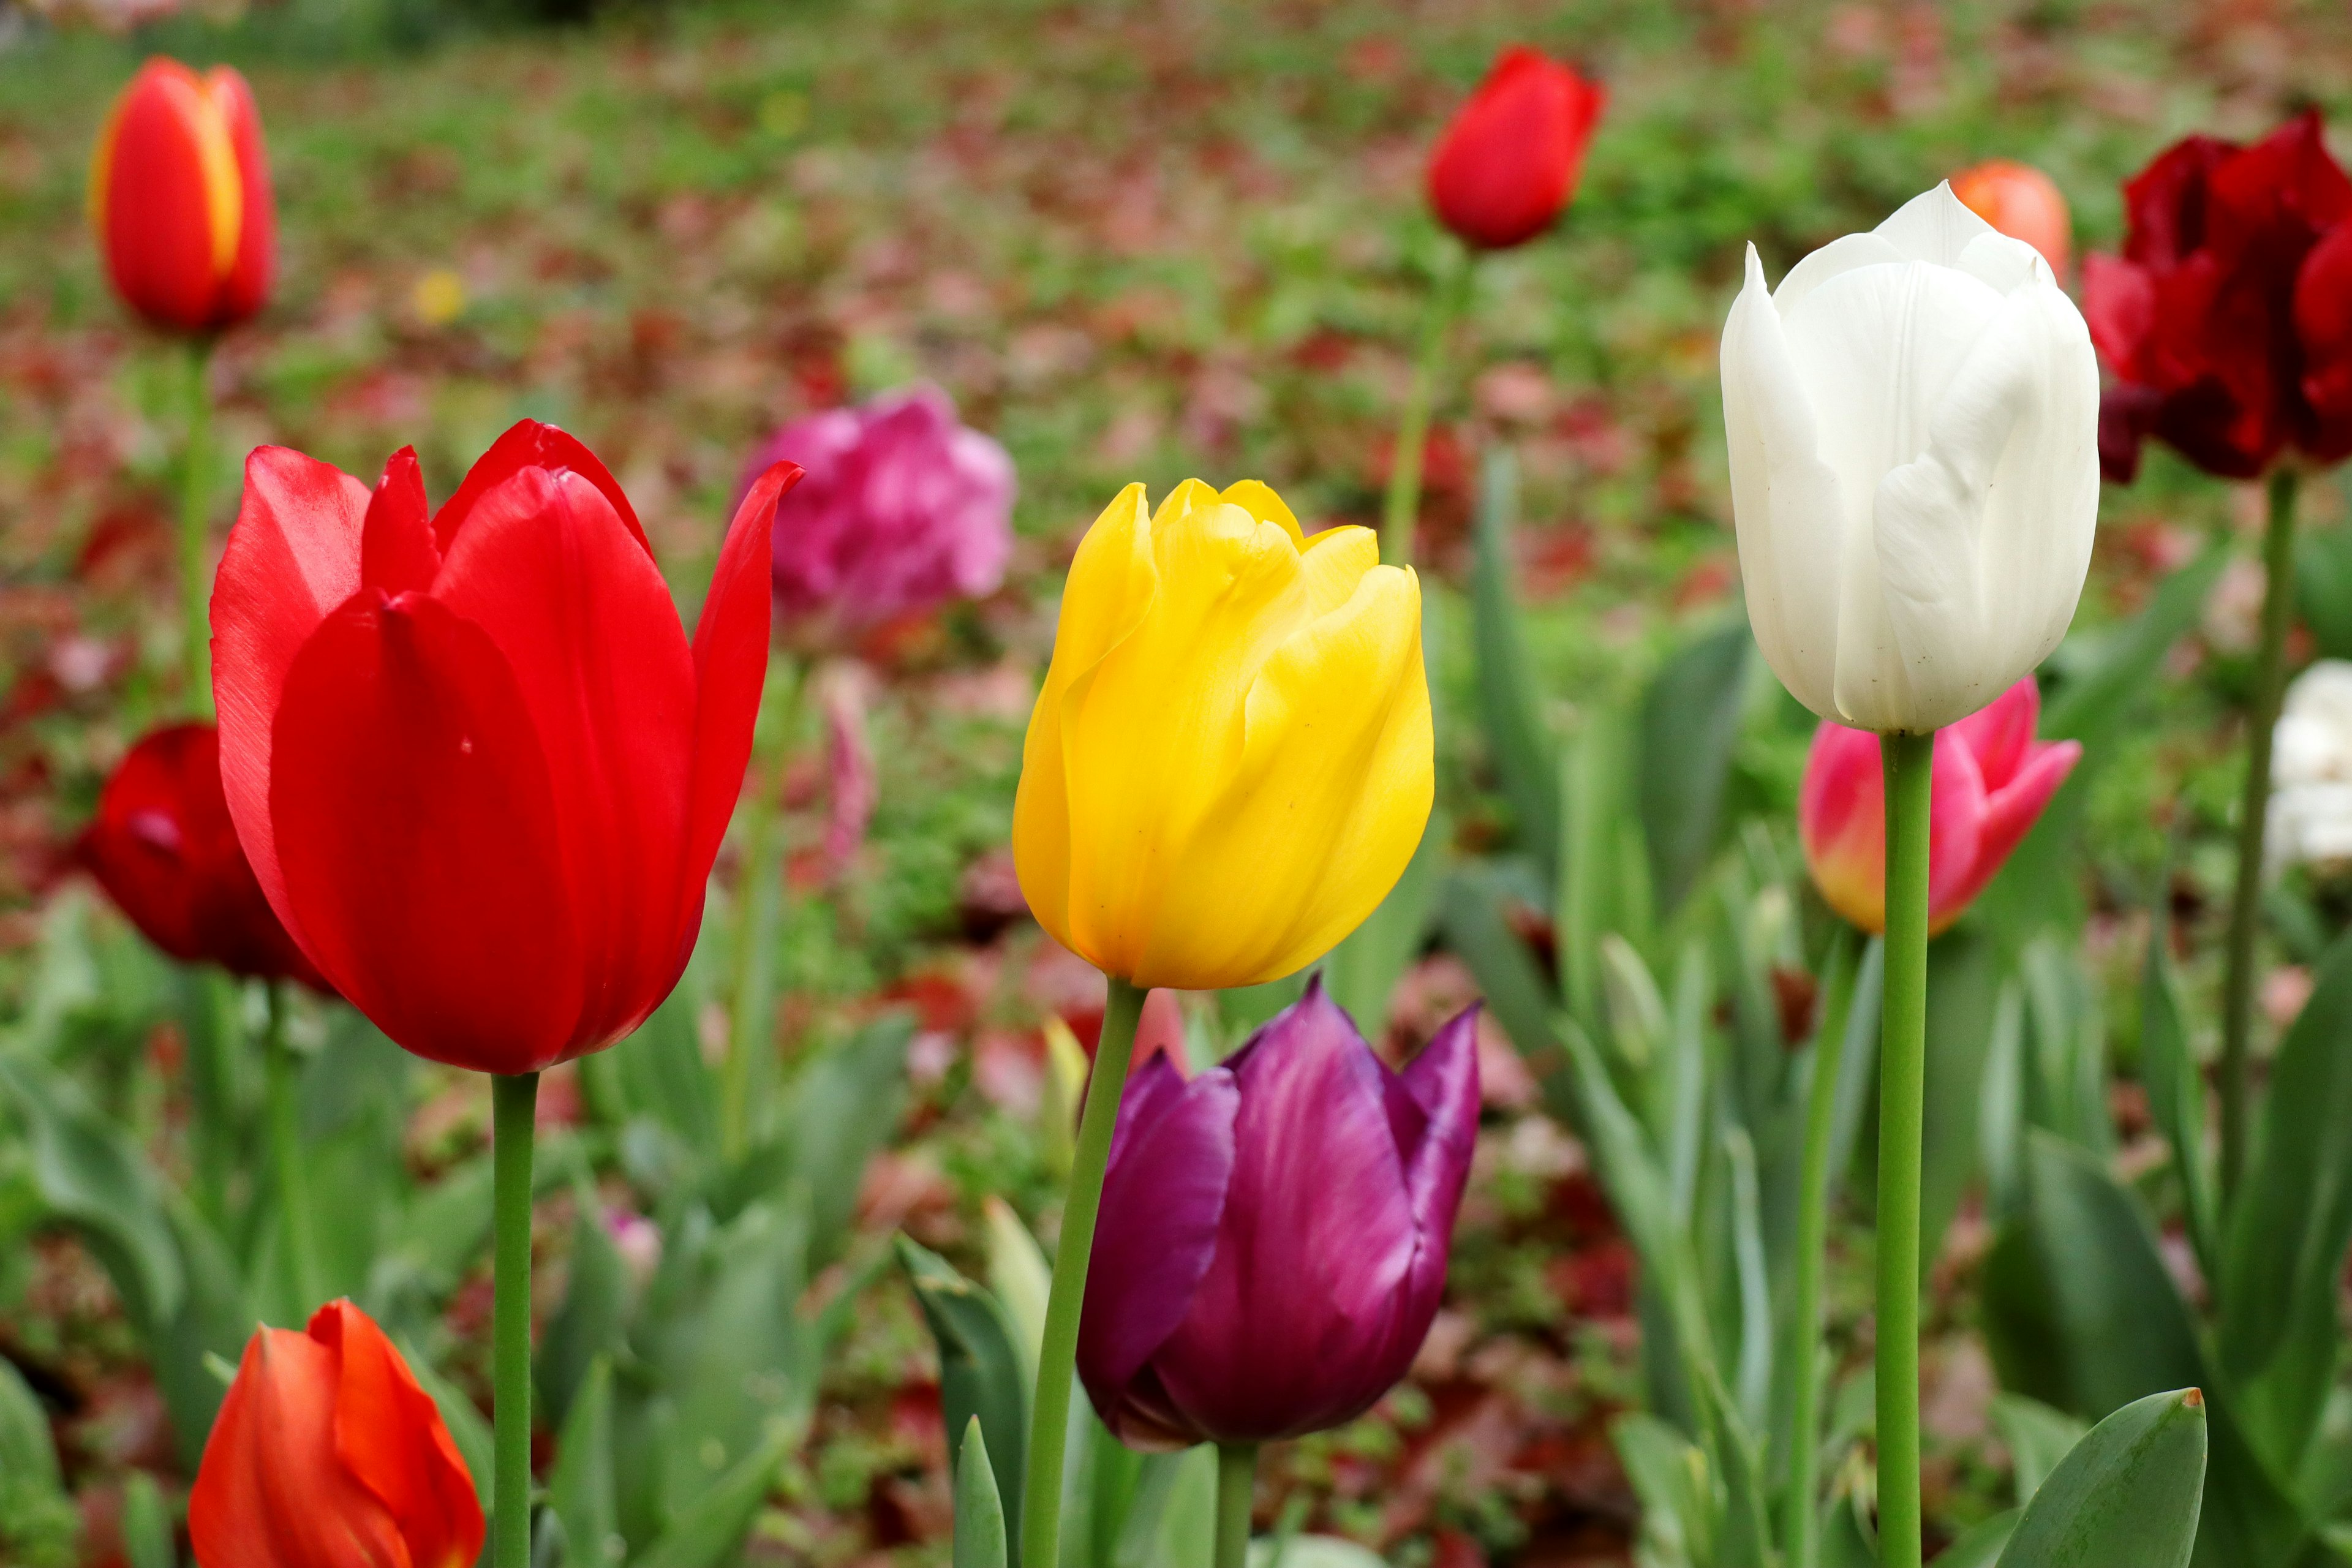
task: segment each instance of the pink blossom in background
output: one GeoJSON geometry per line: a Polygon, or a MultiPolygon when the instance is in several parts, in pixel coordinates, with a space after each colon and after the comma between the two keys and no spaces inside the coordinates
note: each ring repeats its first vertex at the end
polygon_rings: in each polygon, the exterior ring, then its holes
{"type": "Polygon", "coordinates": [[[995,440],[959,424],[950,399],[935,386],[920,385],[884,395],[856,407],[827,410],[790,422],[767,441],[745,467],[746,480],[788,453],[808,475],[776,517],[772,577],[788,635],[813,623],[823,631],[854,632],[955,600],[987,595],[1000,584],[1011,549],[1010,516],[1017,484],[1011,458],[995,440]]]}
{"type": "Polygon", "coordinates": [[[825,719],[829,809],[824,857],[830,875],[837,879],[847,874],[864,841],[878,796],[877,772],[867,725],[867,689],[870,678],[863,666],[845,662],[829,667],[822,681],[820,703],[825,719]]]}
{"type": "MultiPolygon", "coordinates": [[[[2037,742],[2039,688],[2030,675],[1976,713],[1942,730],[1937,737],[1931,787],[1930,931],[1940,932],[1958,919],[2020,844],[2069,773],[2082,752],[2076,741],[2037,742]]],[[[1800,832],[1809,869],[1825,901],[1844,919],[1874,934],[1885,926],[1885,801],[1879,736],[1824,721],[1811,742],[1799,799],[1800,832]]]]}

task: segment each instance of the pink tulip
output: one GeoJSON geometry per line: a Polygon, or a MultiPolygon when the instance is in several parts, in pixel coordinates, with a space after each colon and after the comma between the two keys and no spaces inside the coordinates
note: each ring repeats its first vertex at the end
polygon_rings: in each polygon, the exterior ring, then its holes
{"type": "MultiPolygon", "coordinates": [[[[2022,840],[2076,763],[2082,749],[2076,741],[2044,742],[2034,740],[2040,705],[2038,686],[2028,676],[1983,710],[1944,729],[1937,738],[1932,782],[1929,888],[1930,931],[1940,932],[1958,919],[2022,840]]],[[[1875,934],[1885,926],[1885,799],[1878,736],[1824,721],[1813,738],[1801,790],[1798,821],[1808,867],[1826,903],[1854,925],[1875,934]]]]}
{"type": "Polygon", "coordinates": [[[745,469],[745,486],[781,453],[792,453],[807,474],[799,490],[777,514],[773,542],[773,576],[778,605],[789,626],[852,633],[958,599],[985,595],[1000,584],[1011,551],[1010,516],[1016,486],[1013,462],[999,443],[958,423],[951,402],[936,387],[919,386],[882,395],[859,407],[827,410],[788,423],[760,448],[745,469]]]}

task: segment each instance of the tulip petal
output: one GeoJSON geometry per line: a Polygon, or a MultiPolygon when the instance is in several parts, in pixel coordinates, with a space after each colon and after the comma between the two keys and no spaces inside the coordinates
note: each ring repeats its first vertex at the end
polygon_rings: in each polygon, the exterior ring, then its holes
{"type": "Polygon", "coordinates": [[[362,531],[371,494],[358,479],[289,448],[263,446],[247,458],[243,501],[215,581],[211,607],[215,697],[220,728],[223,784],[232,816],[261,889],[298,943],[305,938],[285,890],[269,810],[273,723],[289,670],[310,635],[359,589],[362,531]]]}
{"type": "Polygon", "coordinates": [[[1403,1305],[1393,1320],[1397,1336],[1373,1361],[1409,1365],[1443,1296],[1453,1231],[1475,1150],[1481,1100],[1476,1043],[1479,1009],[1475,1004],[1445,1024],[1395,1079],[1426,1117],[1416,1140],[1399,1142],[1418,1239],[1407,1273],[1403,1305]]]}
{"type": "Polygon", "coordinates": [[[2032,746],[2021,767],[2005,785],[1988,794],[1975,853],[1968,870],[1936,900],[1937,916],[1931,929],[1939,930],[1957,920],[1990,883],[2038,820],[2079,759],[2083,748],[2072,740],[2032,746]]]}
{"type": "MultiPolygon", "coordinates": [[[[674,602],[655,563],[596,488],[578,473],[528,467],[478,495],[451,543],[433,594],[438,604],[488,635],[512,675],[552,787],[554,840],[562,853],[565,888],[586,982],[580,1017],[564,1031],[575,1046],[607,1043],[634,1028],[673,986],[685,957],[674,940],[687,837],[688,792],[697,724],[696,677],[674,602]]],[[[749,710],[742,723],[748,755],[749,710]]]]}
{"type": "Polygon", "coordinates": [[[2017,681],[1985,708],[1950,726],[1939,743],[1957,742],[1965,746],[1974,756],[1987,790],[1995,795],[2008,784],[2026,760],[2037,731],[2041,707],[2039,684],[2029,676],[2017,681]]]}
{"type": "Polygon", "coordinates": [[[434,1400],[419,1384],[402,1355],[373,1321],[346,1300],[320,1308],[309,1325],[309,1337],[337,1352],[340,1368],[332,1420],[334,1449],[346,1469],[380,1500],[407,1546],[415,1568],[467,1568],[480,1553],[486,1525],[472,1479],[434,1400]]]}
{"type": "Polygon", "coordinates": [[[247,80],[233,67],[218,66],[205,73],[204,89],[226,132],[234,153],[241,193],[240,216],[235,258],[215,307],[216,317],[225,321],[239,321],[255,313],[264,305],[276,277],[276,227],[273,191],[257,108],[247,80]]]}
{"type": "MultiPolygon", "coordinates": [[[[1817,731],[1809,752],[1800,795],[1800,833],[1809,869],[1826,903],[1849,922],[1874,934],[1885,931],[1885,795],[1881,747],[1876,734],[1825,721],[1817,731]]],[[[1931,920],[1939,912],[1955,918],[1966,902],[1954,891],[1964,886],[1979,858],[1987,795],[1981,773],[1963,738],[1952,731],[1938,735],[1931,777],[1929,878],[1931,920]]]]}
{"type": "Polygon", "coordinates": [[[385,1507],[340,1463],[333,1446],[339,1358],[327,1345],[295,1331],[263,1328],[252,1336],[211,1431],[189,1502],[188,1524],[195,1559],[208,1568],[398,1568],[414,1561],[385,1507]]]}
{"type": "Polygon", "coordinates": [[[634,539],[650,559],[652,552],[636,515],[617,480],[588,447],[562,428],[526,418],[510,426],[477,461],[433,521],[437,543],[445,557],[479,498],[526,468],[578,473],[601,492],[634,539]]]}
{"type": "Polygon", "coordinates": [[[411,590],[430,590],[439,571],[440,558],[430,524],[430,513],[422,475],[413,447],[404,447],[387,461],[384,473],[371,499],[362,527],[361,556],[361,583],[389,595],[411,590]]]}
{"type": "Polygon", "coordinates": [[[1078,1369],[1100,1405],[1116,1407],[1116,1395],[1182,1321],[1215,1252],[1234,1157],[1234,1126],[1239,1097],[1232,1072],[1213,1068],[1187,1084],[1163,1054],[1156,1054],[1139,1068],[1122,1107],[1118,1142],[1104,1183],[1101,1226],[1094,1240],[1077,1352],[1078,1369]]]}
{"type": "Polygon", "coordinates": [[[1383,1067],[1320,987],[1312,985],[1301,1002],[1271,1023],[1226,1064],[1240,1088],[1234,1160],[1216,1255],[1196,1289],[1186,1320],[1152,1357],[1151,1365],[1171,1401],[1201,1428],[1228,1440],[1273,1440],[1339,1424],[1366,1408],[1406,1370],[1395,1354],[1407,1302],[1403,1289],[1420,1240],[1403,1165],[1391,1131],[1383,1067]]]}
{"type": "Polygon", "coordinates": [[[272,738],[276,752],[268,805],[287,895],[310,917],[300,935],[306,951],[341,992],[398,1043],[420,1055],[483,1071],[511,1074],[538,1069],[563,1058],[582,1012],[583,973],[548,764],[514,672],[486,632],[432,598],[413,594],[389,603],[356,597],[319,626],[288,671],[272,738]]]}
{"type": "Polygon", "coordinates": [[[214,325],[222,286],[236,263],[243,194],[230,133],[194,74],[175,61],[156,58],[143,68],[120,101],[100,142],[93,181],[93,203],[111,278],[124,299],[140,311],[167,326],[195,331],[214,325]]]}

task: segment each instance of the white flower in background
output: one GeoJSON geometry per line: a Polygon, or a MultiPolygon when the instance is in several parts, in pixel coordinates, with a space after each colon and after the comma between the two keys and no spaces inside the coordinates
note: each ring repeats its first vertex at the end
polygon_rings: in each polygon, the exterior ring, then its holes
{"type": "Polygon", "coordinates": [[[1771,291],[1750,246],[1745,282],[1722,336],[1722,373],[1738,542],[1750,621],[1768,662],[1792,694],[1824,719],[1884,732],[1937,729],[1985,707],[2053,649],[2071,621],[2089,561],[2100,478],[2096,452],[2099,374],[2084,321],[2032,247],[1998,233],[1941,186],[1908,203],[1873,233],[1843,237],[1802,259],[1771,291]]]}
{"type": "Polygon", "coordinates": [[[2273,788],[2266,835],[2266,858],[2273,865],[2352,860],[2352,661],[2330,659],[2315,663],[2290,685],[2273,736],[2273,788]]]}

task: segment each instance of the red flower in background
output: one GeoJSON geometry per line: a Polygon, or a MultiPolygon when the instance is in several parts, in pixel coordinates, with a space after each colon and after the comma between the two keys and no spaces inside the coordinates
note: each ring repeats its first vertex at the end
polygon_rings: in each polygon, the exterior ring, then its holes
{"type": "Polygon", "coordinates": [[[1606,101],[1605,89],[1531,47],[1515,46],[1501,51],[1488,75],[1445,131],[1431,159],[1426,178],[1429,198],[1439,219],[1474,249],[1510,248],[1537,237],[1554,222],[1574,194],[1587,144],[1606,101]]]}
{"type": "Polygon", "coordinates": [[[1963,204],[2001,233],[2032,245],[2042,254],[2063,284],[2071,262],[2071,217],[2066,201],[2052,178],[2036,167],[2010,160],[1991,159],[1951,176],[1952,192],[1963,204]]]}
{"type": "Polygon", "coordinates": [[[2100,437],[2103,464],[2110,478],[2128,481],[2137,471],[2141,440],[2154,435],[2209,472],[2231,478],[2254,478],[2290,446],[2327,463],[2352,452],[2352,184],[2325,146],[2318,114],[2307,112],[2250,148],[2199,135],[2177,142],[2125,186],[2128,225],[2123,256],[2085,258],[2084,312],[2096,345],[2118,378],[2103,403],[2100,437]]]}
{"type": "Polygon", "coordinates": [[[160,327],[192,332],[216,330],[250,317],[266,302],[275,270],[275,226],[272,193],[257,109],[245,79],[233,68],[216,67],[201,78],[179,62],[159,57],[147,62],[118,100],[97,145],[89,182],[89,214],[114,286],[126,303],[160,327]]]}
{"type": "Polygon", "coordinates": [[[96,816],[77,841],[76,853],[125,914],[157,946],[183,963],[212,962],[237,974],[264,979],[294,979],[324,992],[328,987],[291,940],[262,893],[230,818],[221,782],[217,731],[207,723],[179,723],[151,731],[131,749],[101,790],[96,816]]]}
{"type": "Polygon", "coordinates": [[[472,1480],[436,1406],[379,1326],[346,1300],[320,1307],[304,1332],[262,1327],[249,1342],[208,1439],[189,1501],[188,1524],[195,1560],[212,1568],[470,1568],[480,1552],[486,1526],[472,1480]]]}
{"type": "Polygon", "coordinates": [[[412,451],[395,453],[373,495],[359,480],[285,447],[257,449],[211,603],[224,781],[228,805],[268,900],[318,969],[395,1042],[426,1058],[495,1074],[530,1072],[609,1044],[633,1030],[675,986],[700,926],[706,882],[745,774],[770,646],[769,531],[777,500],[799,472],[780,463],[753,486],[730,527],[691,646],[631,504],[601,461],[562,430],[525,420],[499,438],[435,514],[412,451]]]}

